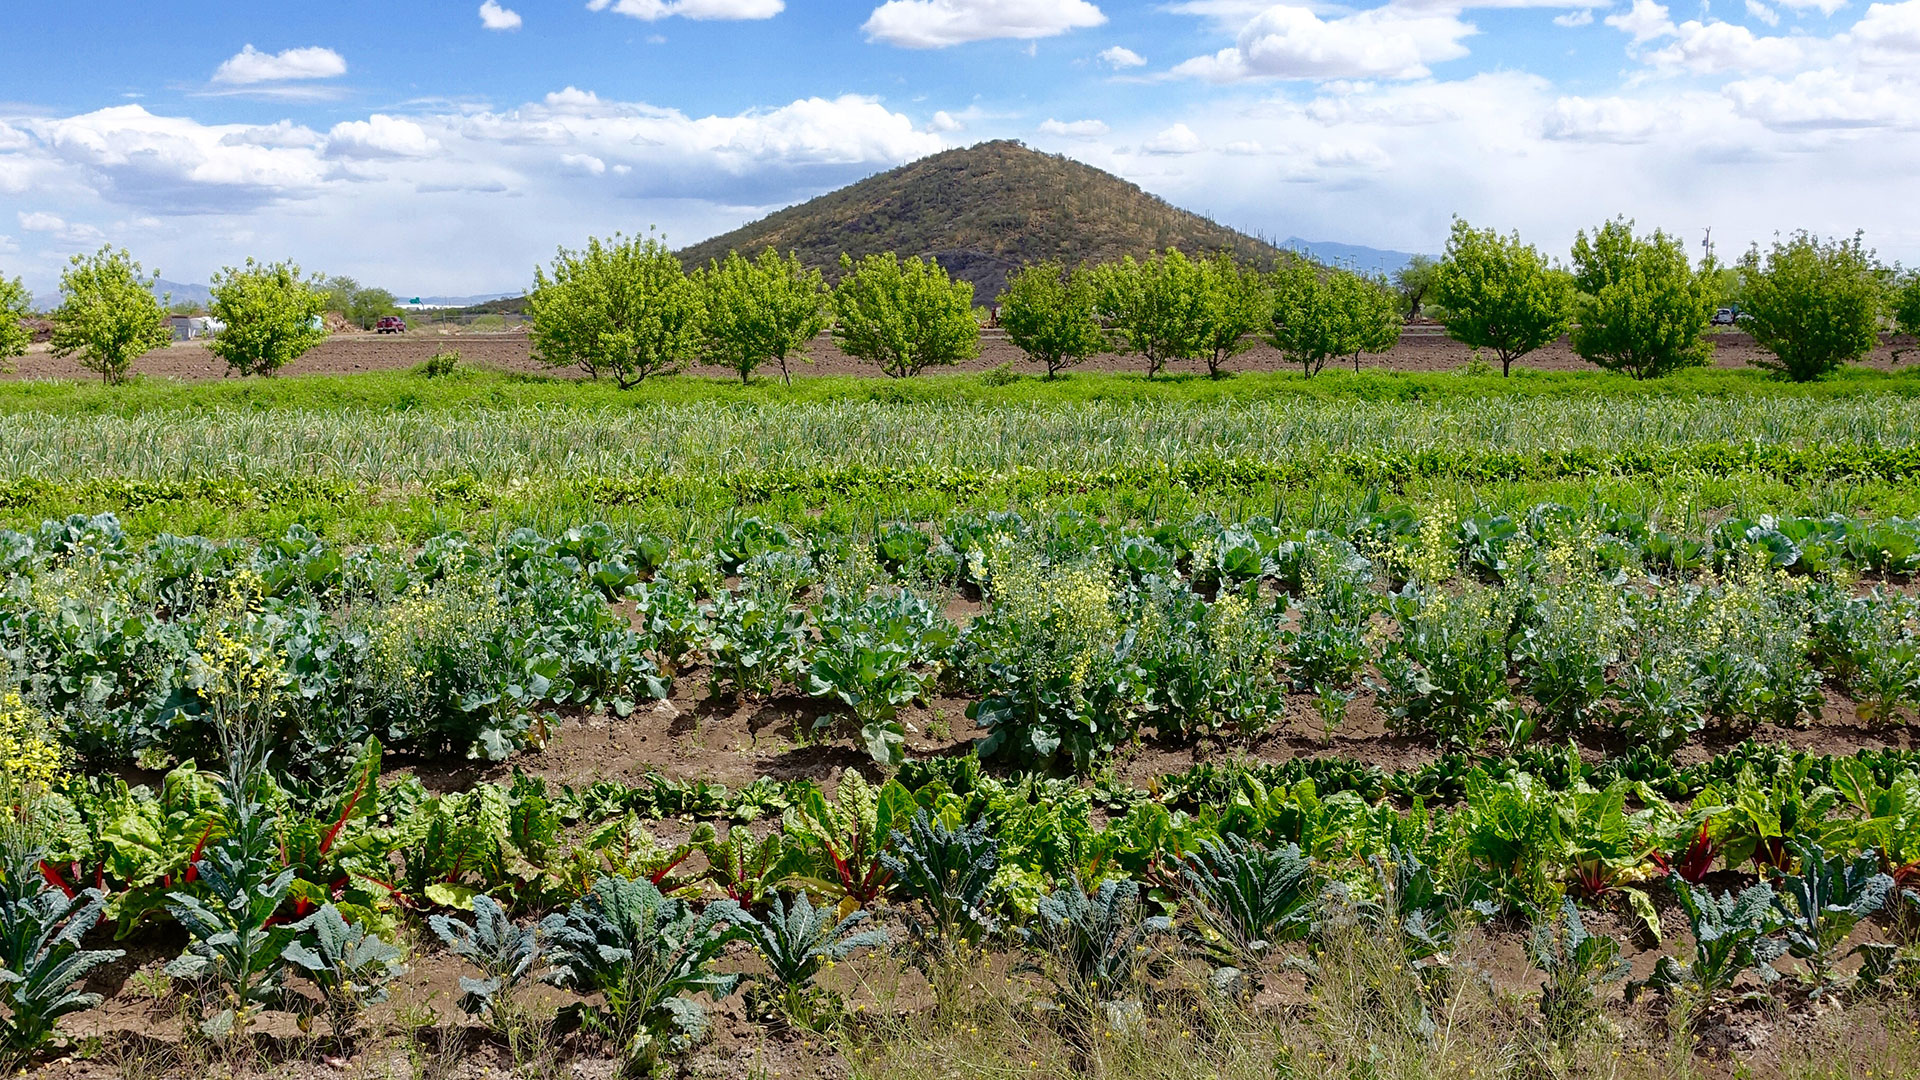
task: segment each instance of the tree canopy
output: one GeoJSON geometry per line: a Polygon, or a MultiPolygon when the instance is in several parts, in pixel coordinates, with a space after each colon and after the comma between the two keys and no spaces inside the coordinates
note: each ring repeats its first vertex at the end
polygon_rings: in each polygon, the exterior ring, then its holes
{"type": "Polygon", "coordinates": [[[1709,363],[1713,345],[1704,337],[1720,286],[1711,262],[1697,269],[1688,261],[1683,242],[1658,230],[1645,237],[1635,235],[1632,221],[1621,217],[1598,227],[1590,237],[1584,229],[1578,234],[1573,250],[1575,284],[1579,291],[1570,341],[1575,351],[1589,362],[1642,380],[1709,363]]]}
{"type": "Polygon", "coordinates": [[[1796,382],[1817,379],[1869,354],[1877,344],[1883,289],[1874,255],[1864,247],[1861,237],[1824,241],[1803,231],[1775,241],[1764,259],[1757,243],[1740,260],[1745,327],[1772,358],[1755,358],[1750,362],[1796,382]]]}
{"type": "Polygon", "coordinates": [[[1051,260],[1025,266],[1009,278],[1007,290],[998,297],[1000,323],[1015,346],[1046,367],[1046,378],[1054,379],[1059,371],[1106,350],[1110,345],[1097,317],[1093,272],[1086,268],[1070,270],[1051,260]]]}
{"type": "Polygon", "coordinates": [[[1522,242],[1517,232],[1503,237],[1492,229],[1478,230],[1456,217],[1444,257],[1436,267],[1431,284],[1432,299],[1443,309],[1448,335],[1472,347],[1492,351],[1500,361],[1503,375],[1510,375],[1512,361],[1556,340],[1569,326],[1573,296],[1573,280],[1563,271],[1553,268],[1536,248],[1522,242]]]}
{"type": "Polygon", "coordinates": [[[561,248],[549,272],[537,268],[535,285],[527,300],[535,356],[550,367],[576,367],[595,379],[606,373],[623,389],[636,385],[649,375],[676,372],[700,352],[704,308],[699,287],[684,272],[678,259],[655,237],[627,238],[618,233],[608,242],[593,237],[579,252],[561,248]]]}
{"type": "Polygon", "coordinates": [[[232,373],[271,375],[324,339],[326,331],[317,324],[326,299],[317,282],[303,279],[298,266],[288,262],[260,264],[249,258],[242,268],[226,267],[212,279],[211,315],[224,325],[208,344],[209,351],[226,361],[232,373]]]}
{"type": "Polygon", "coordinates": [[[62,303],[53,314],[52,352],[57,357],[75,356],[82,366],[101,375],[110,385],[126,381],[133,361],[146,352],[167,346],[173,338],[165,309],[152,291],[159,275],[147,276],[125,249],[115,250],[108,246],[93,255],[74,255],[61,279],[62,303]]]}
{"type": "Polygon", "coordinates": [[[806,268],[796,255],[782,256],[770,247],[750,261],[736,251],[711,263],[698,276],[704,311],[704,355],[707,362],[727,366],[746,383],[762,364],[777,363],[784,381],[791,382],[790,357],[811,362],[805,351],[808,342],[830,324],[830,300],[820,271],[806,268]]]}
{"type": "Polygon", "coordinates": [[[937,262],[916,256],[903,261],[893,254],[869,255],[857,261],[842,255],[844,275],[833,292],[834,340],[847,355],[874,365],[891,377],[914,376],[933,366],[948,366],[979,355],[979,323],[972,310],[973,285],[952,279],[937,262]]]}

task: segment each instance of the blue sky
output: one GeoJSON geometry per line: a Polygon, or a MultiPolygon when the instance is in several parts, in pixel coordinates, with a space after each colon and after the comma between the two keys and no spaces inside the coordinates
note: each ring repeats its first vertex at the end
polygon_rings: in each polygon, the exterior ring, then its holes
{"type": "Polygon", "coordinates": [[[197,281],[243,257],[286,258],[415,294],[517,290],[557,245],[655,226],[679,246],[937,149],[1007,136],[1114,171],[1175,202],[1260,234],[1437,251],[1452,215],[1521,232],[1559,254],[1577,229],[1621,213],[1697,240],[1709,225],[1723,258],[1782,229],[1865,234],[1888,259],[1920,259],[1920,0],[1719,0],[1715,5],[1628,0],[1407,0],[1354,6],[1229,0],[511,0],[313,5],[173,2],[161,23],[146,3],[11,1],[0,85],[0,272],[47,292],[69,254],[113,242],[175,281],[197,281]]]}

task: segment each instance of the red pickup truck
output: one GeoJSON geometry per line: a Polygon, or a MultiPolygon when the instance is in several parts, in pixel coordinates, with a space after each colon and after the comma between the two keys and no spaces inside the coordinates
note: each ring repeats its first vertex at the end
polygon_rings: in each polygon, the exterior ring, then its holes
{"type": "Polygon", "coordinates": [[[407,328],[405,320],[398,316],[387,316],[379,319],[376,324],[375,332],[381,334],[396,333],[404,333],[407,328]]]}

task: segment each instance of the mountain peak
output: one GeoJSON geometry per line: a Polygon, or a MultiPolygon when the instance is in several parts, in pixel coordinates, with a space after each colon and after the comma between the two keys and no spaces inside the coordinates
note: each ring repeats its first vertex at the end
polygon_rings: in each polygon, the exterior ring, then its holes
{"type": "Polygon", "coordinates": [[[768,247],[797,253],[803,261],[837,279],[842,251],[856,258],[883,252],[934,257],[955,277],[974,282],[976,302],[987,303],[1003,289],[1008,274],[1025,263],[1054,258],[1069,263],[1104,261],[1176,246],[1192,255],[1227,249],[1244,260],[1268,267],[1283,254],[1275,246],[1174,206],[1120,177],[1066,157],[1033,151],[1017,141],[1000,140],[934,154],[775,213],[744,227],[683,249],[681,259],[692,269],[735,249],[749,257],[768,247]]]}

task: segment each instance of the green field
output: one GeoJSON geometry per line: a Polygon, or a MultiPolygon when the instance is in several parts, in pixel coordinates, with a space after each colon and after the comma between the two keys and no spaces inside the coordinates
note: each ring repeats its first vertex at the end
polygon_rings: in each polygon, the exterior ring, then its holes
{"type": "Polygon", "coordinates": [[[1920,598],[1920,380],[1862,371],[1806,388],[1703,370],[1652,385],[1598,375],[1236,377],[1218,382],[1078,374],[1056,383],[974,376],[752,384],[674,377],[633,390],[478,372],[201,383],[0,384],[0,782],[34,817],[35,858],[0,835],[0,917],[72,900],[103,925],[54,949],[129,949],[136,957],[96,978],[108,1008],[71,1017],[144,1075],[325,1054],[433,1070],[471,1055],[520,1076],[582,1067],[744,1076],[1893,1077],[1920,1071],[1920,598]],[[416,973],[373,1001],[402,955],[321,962],[323,910],[400,949],[416,973]],[[716,1031],[685,1041],[699,1001],[716,1031]],[[127,1021],[144,993],[158,1018],[127,1021]]]}

